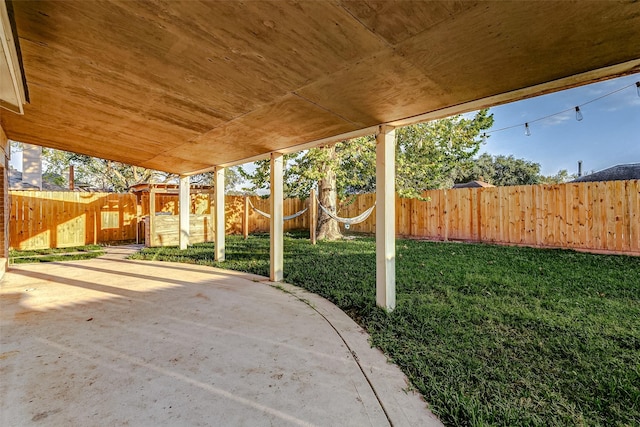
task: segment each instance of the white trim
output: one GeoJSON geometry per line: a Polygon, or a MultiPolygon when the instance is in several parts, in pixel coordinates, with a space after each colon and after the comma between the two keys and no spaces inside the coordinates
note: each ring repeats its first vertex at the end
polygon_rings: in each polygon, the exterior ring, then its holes
{"type": "Polygon", "coordinates": [[[0,99],[0,107],[21,115],[25,114],[23,105],[26,103],[26,97],[20,65],[16,40],[14,40],[11,25],[5,0],[0,0],[0,44],[2,48],[3,58],[7,68],[0,68],[0,83],[4,88],[7,82],[12,89],[12,94],[16,100],[6,100],[0,99]]]}

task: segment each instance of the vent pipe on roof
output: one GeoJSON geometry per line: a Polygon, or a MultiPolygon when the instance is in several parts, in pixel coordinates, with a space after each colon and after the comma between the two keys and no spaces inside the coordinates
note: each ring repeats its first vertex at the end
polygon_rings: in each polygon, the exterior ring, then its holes
{"type": "Polygon", "coordinates": [[[69,184],[69,190],[73,191],[75,188],[75,178],[74,165],[70,165],[69,168],[69,180],[68,178],[69,184]]]}
{"type": "Polygon", "coordinates": [[[578,163],[578,177],[581,177],[582,175],[582,160],[579,160],[578,163]]]}

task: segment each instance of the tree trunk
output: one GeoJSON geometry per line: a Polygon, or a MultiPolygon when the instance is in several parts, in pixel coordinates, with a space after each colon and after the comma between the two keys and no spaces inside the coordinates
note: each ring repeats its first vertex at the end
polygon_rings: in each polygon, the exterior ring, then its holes
{"type": "MultiPolygon", "coordinates": [[[[321,204],[326,208],[332,212],[336,213],[337,199],[336,174],[333,168],[336,156],[335,149],[335,145],[324,149],[328,150],[329,160],[323,166],[323,178],[318,181],[318,197],[321,204]]],[[[338,222],[331,218],[323,211],[319,207],[318,213],[317,240],[337,240],[342,238],[338,222]]]]}

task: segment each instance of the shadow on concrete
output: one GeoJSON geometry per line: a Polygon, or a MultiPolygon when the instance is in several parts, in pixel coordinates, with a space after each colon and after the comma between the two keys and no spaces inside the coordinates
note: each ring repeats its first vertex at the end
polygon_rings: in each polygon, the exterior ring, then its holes
{"type": "Polygon", "coordinates": [[[4,278],[0,292],[1,353],[0,358],[0,420],[2,425],[27,425],[44,420],[51,425],[355,425],[386,425],[390,424],[372,388],[349,349],[323,317],[294,296],[257,281],[255,276],[198,266],[182,266],[171,263],[142,262],[99,258],[94,260],[13,267],[4,278]]]}

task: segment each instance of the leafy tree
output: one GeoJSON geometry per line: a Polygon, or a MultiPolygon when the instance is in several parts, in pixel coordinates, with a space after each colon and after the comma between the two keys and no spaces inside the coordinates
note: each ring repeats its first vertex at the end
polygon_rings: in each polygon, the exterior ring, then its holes
{"type": "MultiPolygon", "coordinates": [[[[177,175],[112,161],[64,151],[43,148],[43,162],[46,168],[43,176],[49,176],[56,184],[64,186],[68,185],[68,174],[69,166],[73,164],[75,179],[78,184],[105,191],[126,192],[130,186],[140,183],[167,183],[176,181],[177,175]]],[[[225,191],[229,192],[235,189],[243,179],[235,168],[228,168],[225,172],[225,191]]],[[[211,185],[213,181],[213,172],[192,176],[191,183],[201,185],[211,185]]]]}
{"type": "Polygon", "coordinates": [[[542,176],[541,183],[548,184],[559,184],[568,182],[573,180],[577,178],[577,174],[569,174],[566,168],[558,171],[555,175],[546,176],[542,176]]]}
{"type": "MultiPolygon", "coordinates": [[[[402,197],[418,197],[426,189],[442,187],[452,181],[450,176],[458,163],[469,159],[477,153],[482,142],[479,138],[481,132],[493,125],[493,117],[485,110],[481,110],[472,118],[466,118],[460,115],[444,119],[396,129],[396,190],[402,197]]],[[[375,136],[367,136],[285,156],[284,188],[286,197],[308,197],[310,190],[317,185],[320,204],[337,213],[341,209],[337,204],[338,199],[344,200],[347,195],[375,191],[375,136]]],[[[269,181],[269,161],[256,162],[256,171],[250,172],[241,168],[240,173],[249,182],[251,190],[268,189],[269,181]]],[[[318,221],[318,239],[334,239],[341,237],[338,223],[320,211],[318,221]]]]}
{"type": "MultiPolygon", "coordinates": [[[[239,172],[237,167],[231,167],[229,168],[225,168],[225,194],[235,194],[239,195],[243,194],[243,191],[237,189],[243,183],[243,179],[239,172]]],[[[207,172],[192,176],[190,181],[192,185],[214,185],[214,172],[207,172]]]]}
{"type": "Polygon", "coordinates": [[[477,158],[460,165],[454,174],[456,183],[462,183],[477,180],[486,182],[498,186],[539,184],[543,179],[540,174],[540,164],[523,159],[516,159],[513,155],[508,156],[500,155],[494,157],[489,154],[485,153],[477,158]]]}
{"type": "Polygon", "coordinates": [[[53,176],[64,177],[66,186],[69,166],[74,164],[74,177],[77,185],[82,185],[103,191],[124,192],[132,185],[142,182],[166,182],[172,176],[156,171],[122,163],[59,150],[44,148],[42,156],[46,174],[53,176]]]}
{"type": "Polygon", "coordinates": [[[465,118],[459,115],[448,118],[397,129],[396,178],[396,192],[403,197],[419,197],[423,190],[450,187],[453,181],[452,176],[460,164],[468,161],[479,151],[482,141],[479,137],[483,131],[493,126],[493,116],[486,110],[481,110],[472,118],[465,118]]]}
{"type": "Polygon", "coordinates": [[[495,156],[485,153],[476,158],[461,164],[457,167],[453,174],[455,183],[463,183],[475,180],[483,181],[498,186],[521,185],[532,185],[544,183],[550,184],[567,182],[575,179],[577,175],[568,173],[566,169],[560,170],[556,175],[544,176],[540,174],[540,164],[524,159],[517,159],[512,156],[507,156],[501,155],[495,156]]]}

